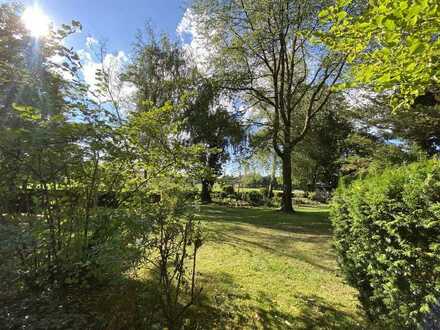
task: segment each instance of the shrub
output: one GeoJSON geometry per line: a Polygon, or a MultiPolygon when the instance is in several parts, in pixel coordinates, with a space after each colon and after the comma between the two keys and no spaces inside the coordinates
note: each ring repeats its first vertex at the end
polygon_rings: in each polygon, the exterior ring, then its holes
{"type": "Polygon", "coordinates": [[[327,191],[323,190],[315,190],[317,191],[307,193],[307,198],[311,199],[310,200],[322,203],[327,203],[329,199],[330,194],[327,191]]]}
{"type": "Polygon", "coordinates": [[[281,191],[276,191],[275,193],[275,197],[280,198],[281,199],[283,195],[283,192],[281,191]]]}
{"type": "Polygon", "coordinates": [[[235,192],[234,187],[231,185],[226,185],[228,186],[224,186],[222,190],[225,194],[226,192],[226,195],[233,195],[235,192]]]}
{"type": "Polygon", "coordinates": [[[314,191],[312,192],[307,192],[307,198],[311,200],[316,200],[317,193],[314,191]]]}
{"type": "Polygon", "coordinates": [[[196,273],[197,254],[203,242],[201,228],[192,215],[188,214],[186,201],[182,198],[177,190],[167,196],[156,206],[147,210],[147,217],[151,225],[151,234],[147,236],[144,242],[149,252],[146,262],[146,267],[155,273],[160,291],[160,303],[162,312],[169,329],[181,329],[188,308],[193,305],[200,295],[201,291],[196,282],[196,273]]]}
{"type": "Polygon", "coordinates": [[[245,201],[246,201],[250,204],[256,206],[263,205],[265,202],[265,197],[263,193],[259,191],[255,191],[253,190],[244,193],[245,201]]]}
{"type": "Polygon", "coordinates": [[[293,197],[296,198],[305,198],[307,197],[307,193],[305,191],[299,190],[294,190],[292,193],[293,197]]]}
{"type": "Polygon", "coordinates": [[[260,190],[264,197],[265,196],[267,198],[272,199],[274,197],[274,193],[273,191],[269,192],[269,188],[267,187],[263,187],[265,188],[261,188],[260,190]]]}
{"type": "Polygon", "coordinates": [[[293,204],[296,205],[309,205],[307,206],[319,205],[319,202],[306,198],[293,198],[293,204]]]}
{"type": "Polygon", "coordinates": [[[331,215],[334,227],[335,241],[339,264],[349,283],[359,290],[359,298],[370,319],[386,324],[390,328],[417,328],[429,314],[440,298],[440,163],[436,161],[429,161],[398,168],[390,168],[377,175],[372,175],[364,179],[356,180],[348,186],[340,185],[332,202],[331,215]]]}
{"type": "Polygon", "coordinates": [[[216,195],[212,195],[212,194],[210,195],[214,198],[215,196],[221,199],[224,199],[228,197],[230,195],[226,192],[224,191],[220,191],[222,192],[218,192],[216,195]]]}
{"type": "Polygon", "coordinates": [[[276,207],[280,207],[282,202],[282,201],[281,197],[275,195],[271,200],[271,206],[276,207]]]}

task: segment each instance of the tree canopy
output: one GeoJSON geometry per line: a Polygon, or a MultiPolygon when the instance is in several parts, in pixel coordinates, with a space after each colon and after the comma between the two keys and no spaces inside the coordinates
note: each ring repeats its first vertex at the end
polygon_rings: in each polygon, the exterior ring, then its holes
{"type": "Polygon", "coordinates": [[[347,59],[352,68],[353,81],[348,84],[372,86],[376,91],[386,91],[392,94],[392,105],[394,109],[408,108],[418,98],[426,95],[438,104],[440,100],[440,94],[438,90],[440,69],[440,41],[438,33],[440,29],[440,6],[437,0],[377,0],[370,1],[367,7],[361,14],[353,15],[348,11],[351,0],[338,0],[336,4],[321,11],[320,16],[327,25],[328,29],[318,35],[330,48],[347,54],[347,59]]]}

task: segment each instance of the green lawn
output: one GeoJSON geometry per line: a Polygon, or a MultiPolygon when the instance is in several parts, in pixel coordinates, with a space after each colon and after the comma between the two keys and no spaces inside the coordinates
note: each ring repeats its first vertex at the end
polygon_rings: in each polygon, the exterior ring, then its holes
{"type": "MultiPolygon", "coordinates": [[[[344,283],[338,275],[334,252],[331,247],[331,227],[327,218],[327,210],[320,208],[298,208],[295,215],[286,215],[273,209],[263,208],[231,208],[219,206],[202,206],[197,216],[201,221],[206,233],[206,243],[199,252],[198,279],[203,288],[201,300],[189,310],[186,329],[362,329],[368,328],[357,306],[356,292],[344,283]]],[[[41,319],[42,324],[57,317],[58,305],[67,304],[65,314],[77,322],[75,314],[68,312],[77,310],[81,319],[93,321],[96,325],[89,327],[95,329],[148,329],[160,319],[156,282],[152,281],[148,271],[140,269],[138,273],[116,280],[112,285],[74,290],[54,303],[31,304],[32,310],[22,309],[21,298],[17,296],[17,303],[9,306],[18,319],[30,314],[41,319]]]]}
{"type": "Polygon", "coordinates": [[[295,215],[286,215],[272,209],[262,208],[230,208],[218,206],[202,206],[198,216],[207,231],[207,242],[200,253],[198,266],[204,294],[201,305],[193,309],[194,317],[199,320],[201,329],[219,328],[236,329],[367,329],[357,305],[356,292],[343,282],[337,271],[335,256],[331,246],[331,227],[325,209],[314,209],[300,208],[295,215]]]}

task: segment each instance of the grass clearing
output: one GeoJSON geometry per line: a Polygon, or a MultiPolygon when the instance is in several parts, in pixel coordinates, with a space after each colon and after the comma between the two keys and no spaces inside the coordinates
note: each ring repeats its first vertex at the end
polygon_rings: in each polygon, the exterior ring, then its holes
{"type": "Polygon", "coordinates": [[[198,268],[205,294],[199,307],[193,309],[194,319],[203,320],[202,328],[257,329],[365,329],[367,326],[357,306],[356,292],[343,282],[337,271],[335,256],[331,246],[331,228],[326,209],[308,208],[299,208],[295,215],[285,215],[273,209],[263,208],[230,208],[219,206],[202,206],[197,216],[204,224],[207,235],[207,242],[200,252],[198,268]]]}
{"type": "MultiPolygon", "coordinates": [[[[202,222],[206,236],[206,242],[200,251],[198,266],[198,280],[203,288],[201,300],[190,309],[185,329],[369,329],[359,309],[355,290],[346,285],[338,274],[335,255],[331,246],[331,229],[326,208],[297,208],[295,215],[287,215],[270,208],[232,208],[215,205],[202,206],[196,216],[202,222]]],[[[97,319],[93,326],[83,329],[148,329],[157,327],[160,318],[159,303],[156,284],[147,271],[140,269],[138,273],[114,281],[112,285],[95,288],[86,288],[68,293],[57,302],[44,301],[32,311],[23,309],[20,298],[14,303],[9,299],[0,300],[9,308],[5,311],[20,318],[30,314],[39,316],[41,324],[54,317],[59,305],[64,305],[64,313],[72,319],[72,324],[78,324],[78,318],[86,324],[97,319]],[[75,306],[84,316],[70,315],[75,306]]],[[[0,312],[0,325],[3,319],[0,312]]]]}

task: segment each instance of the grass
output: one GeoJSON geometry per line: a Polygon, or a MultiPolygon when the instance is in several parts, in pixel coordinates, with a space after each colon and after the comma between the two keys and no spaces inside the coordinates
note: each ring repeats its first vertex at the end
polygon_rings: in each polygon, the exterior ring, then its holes
{"type": "MultiPolygon", "coordinates": [[[[197,216],[204,227],[206,241],[199,254],[198,279],[203,289],[201,299],[189,311],[186,329],[365,329],[370,328],[359,310],[355,291],[343,282],[338,273],[335,256],[331,244],[331,230],[327,210],[323,208],[297,208],[295,215],[286,215],[270,208],[231,208],[216,205],[202,206],[197,216]]],[[[68,293],[57,300],[41,297],[26,297],[27,300],[35,300],[28,309],[21,296],[15,301],[0,297],[0,307],[3,303],[8,308],[0,310],[0,328],[5,319],[14,319],[21,324],[24,317],[33,316],[29,320],[45,329],[48,324],[71,324],[84,329],[149,329],[158,324],[159,317],[157,286],[142,270],[138,275],[115,279],[115,283],[103,287],[79,289],[68,293]]]]}
{"type": "Polygon", "coordinates": [[[218,206],[202,206],[198,216],[207,231],[207,243],[200,252],[198,268],[205,295],[197,308],[193,309],[193,318],[199,320],[201,328],[256,329],[367,329],[359,310],[355,291],[344,283],[338,272],[334,253],[331,246],[331,229],[326,209],[314,209],[300,208],[295,215],[286,215],[272,209],[264,208],[230,208],[218,206]]]}

